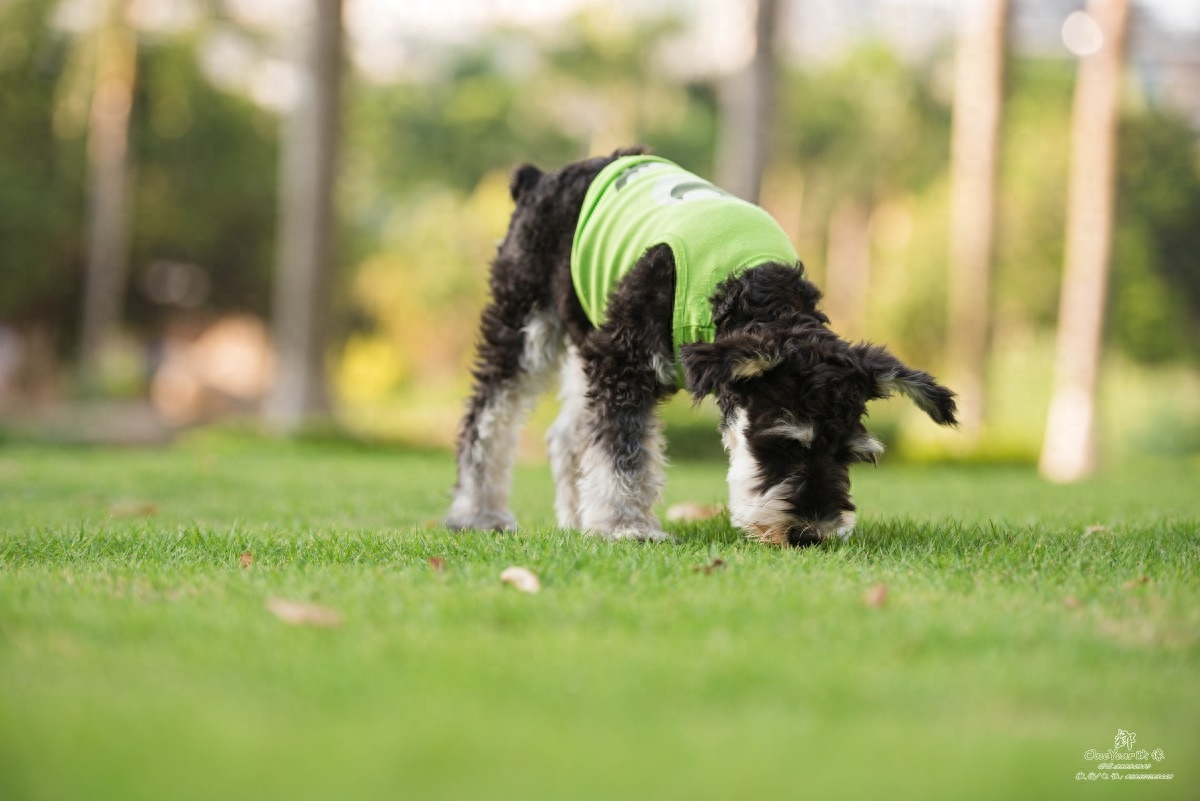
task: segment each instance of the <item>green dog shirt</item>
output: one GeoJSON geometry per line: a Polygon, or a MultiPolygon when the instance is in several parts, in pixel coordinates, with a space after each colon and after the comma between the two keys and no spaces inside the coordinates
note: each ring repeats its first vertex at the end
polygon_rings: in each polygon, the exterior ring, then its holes
{"type": "Polygon", "coordinates": [[[719,282],[752,267],[771,262],[795,265],[800,261],[788,237],[772,217],[756,205],[734,197],[671,162],[651,155],[621,156],[603,169],[589,186],[577,224],[571,253],[571,272],[576,293],[591,323],[602,326],[610,294],[650,247],[666,243],[672,250],[677,274],[673,315],[673,342],[677,364],[681,345],[699,341],[712,342],[715,331],[709,299],[719,282]]]}

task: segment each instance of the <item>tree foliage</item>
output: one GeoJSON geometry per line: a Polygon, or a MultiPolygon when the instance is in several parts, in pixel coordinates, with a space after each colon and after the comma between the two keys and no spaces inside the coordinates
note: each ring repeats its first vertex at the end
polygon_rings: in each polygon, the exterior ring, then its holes
{"type": "MultiPolygon", "coordinates": [[[[276,124],[272,117],[241,97],[217,89],[200,73],[193,38],[179,37],[143,41],[139,52],[138,81],[132,113],[131,148],[134,173],[130,282],[127,293],[127,323],[151,330],[174,310],[153,302],[142,289],[144,275],[159,261],[194,263],[207,277],[209,308],[265,311],[274,224],[276,124]]],[[[73,101],[60,87],[68,77],[75,40],[47,25],[54,4],[46,0],[12,0],[0,10],[0,320],[47,323],[60,333],[59,347],[66,350],[77,326],[84,232],[84,140],[82,126],[66,124],[63,106],[73,101]]]]}
{"type": "Polygon", "coordinates": [[[54,133],[55,89],[68,61],[68,42],[50,30],[43,21],[51,4],[45,0],[16,0],[0,6],[0,320],[42,320],[56,327],[67,323],[76,312],[83,232],[83,152],[81,139],[65,140],[54,133]]]}
{"type": "MultiPolygon", "coordinates": [[[[674,77],[661,55],[682,24],[670,19],[629,22],[593,10],[548,33],[505,29],[442,52],[432,67],[386,84],[355,75],[348,86],[340,198],[339,342],[350,339],[359,353],[396,360],[399,375],[458,374],[472,339],[488,261],[507,217],[506,173],[523,160],[551,169],[595,150],[640,141],[704,174],[711,174],[716,110],[712,82],[674,77]]],[[[874,209],[870,236],[876,250],[871,319],[901,352],[936,354],[941,342],[950,111],[943,58],[913,66],[878,44],[861,48],[830,64],[790,68],[781,78],[773,173],[803,182],[803,207],[788,224],[800,232],[802,256],[820,272],[827,216],[840,198],[858,196],[874,209]]],[[[211,84],[198,64],[207,21],[176,35],[143,37],[133,115],[134,206],[127,322],[149,335],[180,310],[149,297],[143,280],[156,264],[178,262],[199,266],[210,285],[202,312],[266,311],[274,239],[278,119],[249,99],[211,84]]],[[[62,86],[76,41],[50,24],[52,0],[11,0],[0,5],[0,323],[42,322],[64,333],[77,329],[84,196],[82,131],[61,124],[62,86]]],[[[1116,256],[1109,328],[1110,343],[1142,362],[1197,359],[1200,328],[1200,178],[1194,130],[1161,110],[1133,108],[1123,124],[1116,256]]],[[[1065,61],[1014,60],[1009,76],[1001,166],[996,288],[998,324],[1044,330],[1053,322],[1061,272],[1067,117],[1075,71],[1065,61]]]]}
{"type": "Polygon", "coordinates": [[[142,77],[135,103],[133,161],[136,166],[132,259],[134,279],[130,288],[130,318],[139,324],[152,324],[162,313],[139,289],[139,280],[156,261],[180,261],[196,264],[208,274],[211,288],[207,302],[214,309],[266,313],[276,214],[278,121],[246,99],[214,88],[198,70],[192,43],[184,39],[143,46],[140,68],[142,77]]]}
{"type": "Polygon", "coordinates": [[[1110,307],[1110,339],[1133,358],[1146,362],[1200,358],[1200,157],[1194,132],[1179,118],[1150,109],[1141,114],[1127,117],[1122,126],[1118,167],[1118,225],[1110,307]]]}

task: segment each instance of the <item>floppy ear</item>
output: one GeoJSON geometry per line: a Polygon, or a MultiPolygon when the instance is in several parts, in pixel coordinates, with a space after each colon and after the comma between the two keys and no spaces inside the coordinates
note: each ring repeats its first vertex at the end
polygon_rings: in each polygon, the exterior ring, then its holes
{"type": "Polygon", "coordinates": [[[770,347],[760,338],[741,334],[721,338],[713,343],[700,342],[683,345],[681,349],[681,359],[688,391],[699,401],[722,385],[732,381],[756,377],[780,364],[783,359],[775,349],[770,347]]]}
{"type": "Polygon", "coordinates": [[[928,373],[908,367],[883,347],[874,345],[855,345],[854,349],[872,384],[870,391],[873,398],[886,398],[897,392],[908,397],[935,422],[942,425],[957,425],[955,393],[940,384],[928,373]]]}

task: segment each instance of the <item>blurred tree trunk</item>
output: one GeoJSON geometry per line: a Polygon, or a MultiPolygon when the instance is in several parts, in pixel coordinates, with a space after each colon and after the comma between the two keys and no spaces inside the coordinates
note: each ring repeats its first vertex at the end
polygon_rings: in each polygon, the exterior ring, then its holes
{"type": "Polygon", "coordinates": [[[1066,482],[1082,479],[1093,470],[1095,457],[1095,401],[1103,332],[1103,315],[1111,249],[1115,187],[1115,166],[1124,47],[1129,9],[1128,0],[1089,0],[1086,11],[1099,25],[1104,41],[1098,52],[1081,58],[1073,103],[1064,272],[1059,311],[1054,384],[1040,463],[1041,474],[1050,480],[1066,482]]]}
{"type": "Polygon", "coordinates": [[[866,337],[871,253],[870,226],[871,206],[863,198],[851,196],[838,202],[830,215],[828,226],[824,310],[830,318],[832,327],[842,336],[851,339],[866,337]]]}
{"type": "Polygon", "coordinates": [[[775,32],[779,18],[780,0],[747,0],[754,8],[754,41],[751,59],[742,69],[724,79],[719,90],[719,124],[715,172],[720,186],[740,197],[756,203],[759,198],[763,173],[768,159],[770,127],[775,108],[775,89],[777,69],[775,47],[775,32]]]}
{"type": "Polygon", "coordinates": [[[307,0],[298,42],[302,51],[298,62],[299,92],[284,128],[281,152],[279,236],[273,294],[273,329],[277,355],[274,383],[264,409],[268,425],[285,432],[294,432],[308,422],[327,417],[331,409],[326,366],[333,270],[334,191],[339,134],[343,36],[341,0],[307,0]]]}
{"type": "Polygon", "coordinates": [[[990,321],[990,290],[996,223],[996,179],[1001,123],[1008,0],[970,0],[960,6],[960,22],[956,51],[952,137],[950,263],[948,302],[948,352],[953,384],[959,395],[959,419],[965,433],[974,437],[982,426],[985,415],[985,377],[990,321]]]}
{"type": "Polygon", "coordinates": [[[128,137],[137,59],[137,35],[125,20],[127,0],[108,0],[95,35],[95,79],[90,106],[87,142],[88,179],[87,236],[80,342],[80,381],[85,392],[94,391],[100,379],[101,363],[105,347],[115,333],[121,318],[128,268],[128,137]]]}

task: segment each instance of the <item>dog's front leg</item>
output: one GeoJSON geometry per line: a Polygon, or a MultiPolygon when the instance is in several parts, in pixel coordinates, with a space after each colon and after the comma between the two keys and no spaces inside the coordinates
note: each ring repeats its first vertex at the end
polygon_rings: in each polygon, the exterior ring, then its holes
{"type": "Polygon", "coordinates": [[[579,487],[581,529],[605,538],[661,541],[670,538],[662,529],[652,510],[663,485],[663,443],[657,419],[652,411],[636,419],[631,415],[622,415],[631,428],[613,438],[600,433],[591,440],[583,454],[579,487]]]}
{"type": "Polygon", "coordinates": [[[579,526],[599,536],[659,541],[667,538],[652,510],[664,483],[664,443],[656,411],[657,403],[677,390],[671,325],[675,290],[675,268],[671,248],[662,244],[647,251],[610,297],[606,320],[580,347],[586,381],[587,404],[581,428],[584,448],[579,467],[579,526]]]}
{"type": "Polygon", "coordinates": [[[592,358],[587,365],[589,389],[588,394],[586,445],[580,462],[579,493],[579,526],[585,530],[605,538],[659,541],[669,539],[652,511],[663,485],[664,442],[655,409],[662,392],[658,376],[651,369],[626,366],[614,374],[614,364],[622,361],[609,355],[605,358],[592,358]]]}

